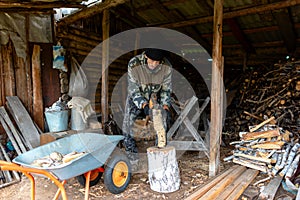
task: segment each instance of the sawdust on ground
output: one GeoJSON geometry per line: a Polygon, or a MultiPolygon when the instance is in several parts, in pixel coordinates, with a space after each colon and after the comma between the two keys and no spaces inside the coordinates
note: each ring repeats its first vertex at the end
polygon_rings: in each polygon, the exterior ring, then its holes
{"type": "MultiPolygon", "coordinates": [[[[109,192],[106,188],[102,178],[97,185],[91,187],[89,194],[90,200],[103,199],[177,199],[183,199],[188,196],[208,180],[208,166],[209,162],[207,157],[201,152],[182,152],[178,159],[178,163],[180,170],[181,183],[180,188],[178,191],[171,193],[160,193],[152,191],[149,184],[147,172],[137,173],[133,174],[129,185],[123,193],[115,195],[109,192]]],[[[12,185],[4,188],[0,189],[0,200],[25,200],[31,198],[30,193],[31,188],[30,181],[23,175],[21,182],[12,185]]],[[[42,177],[35,177],[36,181],[36,200],[44,200],[53,199],[57,190],[56,185],[46,178],[42,177]]],[[[73,200],[84,199],[85,192],[84,187],[79,184],[75,178],[71,178],[66,182],[65,188],[67,193],[68,199],[73,200]]],[[[221,172],[232,165],[229,163],[221,163],[221,172]]],[[[221,156],[228,154],[230,150],[222,150],[221,156]]],[[[141,145],[144,149],[148,146],[145,144],[141,145]]]]}

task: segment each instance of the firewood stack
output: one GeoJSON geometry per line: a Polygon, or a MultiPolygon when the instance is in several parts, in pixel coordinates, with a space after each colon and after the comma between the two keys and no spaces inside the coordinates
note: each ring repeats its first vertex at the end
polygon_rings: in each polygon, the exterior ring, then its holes
{"type": "Polygon", "coordinates": [[[295,180],[296,176],[299,176],[299,172],[298,165],[300,157],[300,147],[298,135],[292,132],[290,132],[276,125],[266,124],[275,119],[272,117],[258,125],[251,127],[249,132],[239,132],[240,140],[232,142],[229,144],[236,146],[232,153],[232,155],[224,159],[226,161],[230,161],[234,163],[238,164],[254,169],[258,170],[270,176],[268,177],[280,176],[293,181],[295,180]]]}
{"type": "Polygon", "coordinates": [[[233,134],[247,129],[251,124],[255,124],[265,120],[271,116],[275,116],[277,125],[283,128],[295,133],[300,131],[300,61],[295,61],[293,60],[288,62],[276,64],[270,68],[263,68],[256,71],[252,71],[248,74],[244,74],[244,81],[240,86],[232,104],[228,108],[224,131],[228,133],[224,135],[228,137],[227,140],[234,140],[238,139],[238,134],[233,134]]]}

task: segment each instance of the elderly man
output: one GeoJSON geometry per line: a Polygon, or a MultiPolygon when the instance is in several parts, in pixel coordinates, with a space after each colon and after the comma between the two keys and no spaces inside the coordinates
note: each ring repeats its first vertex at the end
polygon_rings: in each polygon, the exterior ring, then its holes
{"type": "Polygon", "coordinates": [[[129,154],[129,158],[132,160],[138,159],[136,153],[138,153],[136,143],[132,136],[133,136],[132,127],[136,119],[140,116],[149,116],[149,101],[152,93],[156,94],[158,99],[157,100],[158,103],[165,112],[166,118],[170,116],[169,111],[170,103],[172,67],[170,63],[166,58],[163,50],[157,49],[149,48],[141,54],[134,57],[129,61],[128,68],[128,96],[126,104],[125,113],[122,130],[124,135],[125,135],[124,144],[126,150],[129,154]]]}

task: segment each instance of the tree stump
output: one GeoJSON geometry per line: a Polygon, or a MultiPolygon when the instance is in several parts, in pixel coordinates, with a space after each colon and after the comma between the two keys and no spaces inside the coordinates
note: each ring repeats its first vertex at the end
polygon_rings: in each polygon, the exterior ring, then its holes
{"type": "Polygon", "coordinates": [[[179,189],[180,185],[180,177],[178,165],[176,155],[175,147],[171,146],[167,146],[163,148],[151,147],[147,148],[148,166],[148,176],[150,184],[150,188],[154,191],[158,192],[165,193],[173,192],[179,189]]]}

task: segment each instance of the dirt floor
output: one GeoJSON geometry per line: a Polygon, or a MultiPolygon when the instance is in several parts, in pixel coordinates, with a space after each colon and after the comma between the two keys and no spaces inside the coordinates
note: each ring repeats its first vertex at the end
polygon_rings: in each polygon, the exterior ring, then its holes
{"type": "MultiPolygon", "coordinates": [[[[142,166],[138,172],[132,174],[132,177],[129,185],[123,193],[116,195],[109,192],[106,188],[103,182],[103,177],[97,185],[91,187],[89,195],[90,200],[103,199],[149,199],[183,199],[188,196],[208,180],[208,159],[203,152],[177,152],[178,162],[180,170],[181,183],[178,191],[171,193],[158,193],[151,190],[148,180],[147,170],[147,166],[142,166]]],[[[0,189],[0,200],[25,200],[30,199],[30,189],[31,191],[30,181],[23,175],[21,182],[12,185],[4,188],[0,189]]],[[[56,185],[46,178],[40,177],[36,177],[36,200],[44,200],[53,199],[57,189],[56,185]]],[[[84,199],[85,189],[77,181],[75,177],[67,181],[65,187],[67,194],[69,200],[80,200],[84,199]]],[[[138,145],[142,147],[139,152],[146,152],[145,149],[153,144],[146,142],[142,142],[138,145]]],[[[229,155],[231,150],[223,147],[221,150],[221,159],[229,155]]],[[[221,172],[232,166],[232,163],[227,163],[221,162],[221,172]]],[[[248,198],[240,198],[244,200],[248,198]]],[[[283,200],[282,198],[275,198],[283,200]]]]}
{"type": "MultiPolygon", "coordinates": [[[[133,174],[129,185],[123,193],[116,195],[110,193],[106,188],[103,182],[103,177],[97,185],[91,187],[89,195],[91,200],[96,199],[182,199],[190,195],[193,191],[204,183],[208,178],[208,159],[203,152],[177,152],[178,162],[181,180],[180,188],[177,192],[163,194],[152,191],[148,182],[147,167],[142,165],[139,171],[133,174]]],[[[30,199],[30,188],[31,190],[30,181],[23,175],[21,182],[0,189],[0,200],[21,200],[30,199]]],[[[56,185],[46,178],[42,177],[35,177],[36,181],[36,200],[47,200],[53,198],[57,190],[56,185]]],[[[68,198],[70,199],[78,200],[84,199],[84,187],[79,184],[75,178],[71,178],[67,182],[65,186],[68,198]]],[[[140,152],[146,152],[146,147],[152,146],[151,142],[139,142],[140,152]]],[[[231,164],[221,164],[221,170],[228,168],[231,164]]],[[[144,160],[143,164],[147,163],[146,158],[142,156],[144,160]]],[[[226,154],[226,151],[221,154],[226,154]]]]}

